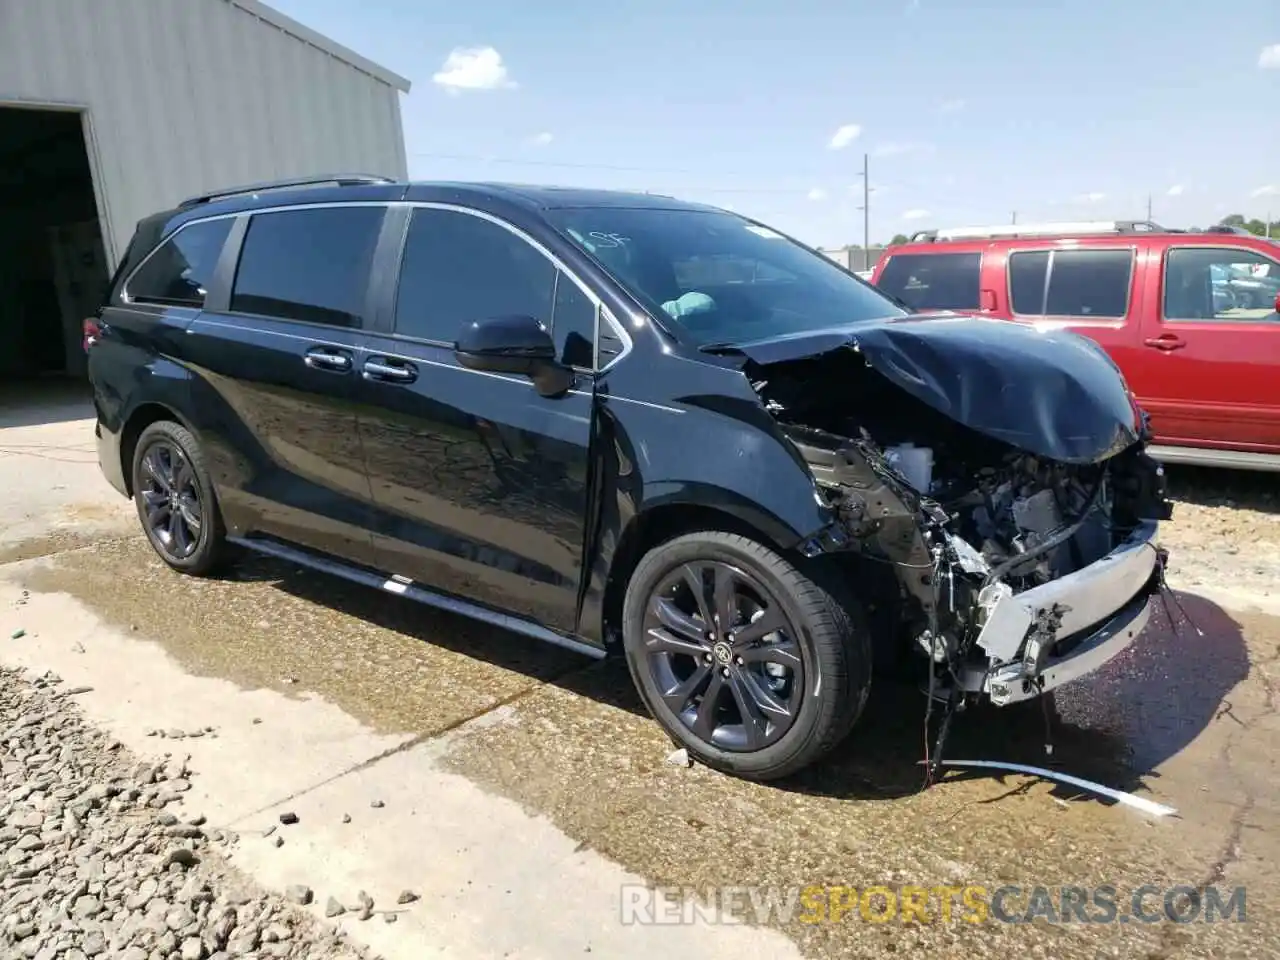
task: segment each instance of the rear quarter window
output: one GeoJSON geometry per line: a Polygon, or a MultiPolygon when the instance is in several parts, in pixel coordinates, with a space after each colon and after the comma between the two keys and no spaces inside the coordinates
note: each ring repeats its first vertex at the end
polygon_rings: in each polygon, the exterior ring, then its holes
{"type": "Polygon", "coordinates": [[[146,258],[125,284],[125,294],[131,302],[199,308],[203,306],[208,286],[212,280],[217,263],[233,222],[229,217],[215,220],[193,222],[181,228],[146,258]]]}
{"type": "Polygon", "coordinates": [[[890,257],[881,273],[876,285],[886,293],[897,298],[914,310],[978,310],[980,303],[981,253],[931,253],[926,254],[901,254],[890,257]]]}

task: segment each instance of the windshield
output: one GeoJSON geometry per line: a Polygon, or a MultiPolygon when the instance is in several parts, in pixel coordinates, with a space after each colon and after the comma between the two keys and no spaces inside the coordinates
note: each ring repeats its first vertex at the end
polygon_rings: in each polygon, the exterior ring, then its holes
{"type": "Polygon", "coordinates": [[[731,344],[903,315],[907,312],[873,288],[819,255],[767,228],[726,212],[680,209],[600,208],[564,208],[550,211],[551,218],[562,231],[597,260],[638,299],[656,313],[675,321],[679,336],[699,346],[731,344]]]}

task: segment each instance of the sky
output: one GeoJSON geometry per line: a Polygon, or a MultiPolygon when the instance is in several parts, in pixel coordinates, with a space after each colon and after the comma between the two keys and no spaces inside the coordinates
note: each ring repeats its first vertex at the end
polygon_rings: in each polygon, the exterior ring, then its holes
{"type": "Polygon", "coordinates": [[[1280,220],[1280,0],[1234,0],[1227,8],[1200,0],[530,0],[268,0],[273,7],[413,81],[402,103],[409,171],[413,179],[489,180],[648,190],[726,207],[767,222],[816,247],[863,243],[863,161],[868,156],[871,242],[934,227],[1056,220],[1145,218],[1149,196],[1154,220],[1168,226],[1205,225],[1232,213],[1280,220]]]}

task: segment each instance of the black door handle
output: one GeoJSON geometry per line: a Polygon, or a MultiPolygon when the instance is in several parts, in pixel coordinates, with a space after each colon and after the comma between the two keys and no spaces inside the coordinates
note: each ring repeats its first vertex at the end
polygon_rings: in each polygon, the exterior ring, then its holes
{"type": "Polygon", "coordinates": [[[310,368],[338,373],[346,373],[352,369],[352,359],[350,355],[330,348],[322,347],[317,347],[309,349],[304,357],[304,363],[310,368]]]}
{"type": "Polygon", "coordinates": [[[401,361],[392,361],[384,357],[374,357],[366,361],[363,367],[363,377],[367,380],[401,383],[411,383],[417,379],[417,368],[412,364],[401,361]]]}

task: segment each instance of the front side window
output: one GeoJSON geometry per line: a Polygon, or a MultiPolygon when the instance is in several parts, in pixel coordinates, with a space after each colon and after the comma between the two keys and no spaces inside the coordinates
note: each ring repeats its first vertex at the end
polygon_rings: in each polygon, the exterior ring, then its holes
{"type": "Polygon", "coordinates": [[[129,280],[126,286],[127,297],[133,302],[196,307],[202,307],[222,250],[234,222],[232,217],[191,223],[162,243],[129,280]]]}
{"type": "Polygon", "coordinates": [[[571,207],[550,210],[548,214],[557,229],[592,257],[653,314],[673,320],[683,339],[697,345],[730,344],[905,315],[905,311],[875,289],[823,257],[768,228],[724,211],[678,208],[571,207]]]}
{"type": "Polygon", "coordinates": [[[361,327],[371,267],[384,213],[382,206],[364,207],[331,207],[279,211],[253,215],[244,239],[230,304],[231,311],[341,327],[361,327]]]}
{"type": "Polygon", "coordinates": [[[594,303],[572,279],[562,271],[558,271],[551,329],[560,361],[571,366],[589,369],[594,366],[594,349],[597,311],[594,303]]]}
{"type": "Polygon", "coordinates": [[[1280,322],[1275,306],[1280,293],[1280,263],[1256,252],[1226,248],[1173,248],[1166,257],[1164,292],[1164,318],[1171,321],[1280,322]]]}
{"type": "Polygon", "coordinates": [[[1108,250],[1054,250],[1050,266],[1044,314],[1050,316],[1120,319],[1126,317],[1134,253],[1129,249],[1108,250]]]}
{"type": "Polygon", "coordinates": [[[557,268],[546,256],[518,235],[486,219],[452,210],[418,209],[413,212],[404,250],[395,311],[396,334],[453,344],[464,326],[476,321],[501,316],[531,316],[552,329],[557,283],[557,268]]]}
{"type": "Polygon", "coordinates": [[[899,254],[890,258],[877,281],[878,287],[906,304],[914,310],[978,310],[980,305],[980,286],[981,254],[977,253],[899,254]]]}

